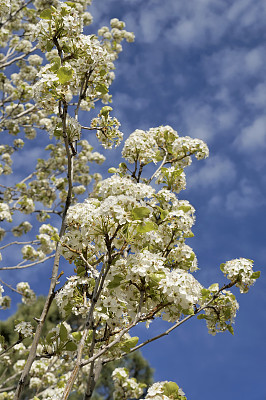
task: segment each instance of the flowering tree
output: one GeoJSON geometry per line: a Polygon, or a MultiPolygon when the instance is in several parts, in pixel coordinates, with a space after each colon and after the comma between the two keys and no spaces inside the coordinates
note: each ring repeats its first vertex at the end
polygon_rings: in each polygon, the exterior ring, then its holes
{"type": "MultiPolygon", "coordinates": [[[[199,160],[208,157],[208,146],[201,140],[181,136],[170,126],[134,131],[125,142],[122,151],[123,162],[108,170],[112,177],[102,180],[100,173],[90,174],[88,163],[102,164],[104,157],[93,149],[85,138],[94,131],[101,144],[106,148],[119,145],[122,139],[119,121],[112,116],[110,86],[114,78],[114,63],[122,49],[122,40],[132,42],[135,35],[126,31],[124,22],[115,18],[111,20],[111,27],[102,27],[97,35],[85,35],[82,28],[93,21],[86,9],[91,0],[81,0],[63,3],[56,0],[1,1],[1,45],[3,49],[0,62],[3,71],[0,78],[2,95],[0,125],[6,137],[0,148],[2,159],[0,170],[4,178],[1,187],[0,218],[3,224],[0,232],[4,265],[5,255],[13,246],[21,246],[22,261],[13,266],[2,266],[0,270],[15,270],[29,267],[51,260],[50,287],[41,317],[34,316],[37,326],[25,321],[17,322],[15,329],[19,335],[19,339],[8,347],[2,342],[2,363],[10,364],[10,352],[16,351],[17,359],[8,378],[3,373],[0,399],[21,399],[25,385],[35,390],[34,399],[68,399],[72,393],[81,393],[90,400],[103,365],[122,357],[167,334],[191,318],[205,319],[210,334],[227,331],[233,333],[232,325],[239,305],[229,289],[233,286],[239,287],[240,292],[246,292],[259,276],[259,272],[253,272],[251,260],[240,258],[221,264],[221,270],[230,282],[220,288],[217,282],[205,289],[192,274],[198,269],[194,251],[186,243],[186,239],[193,236],[191,229],[195,220],[193,206],[187,201],[178,199],[177,194],[186,187],[184,168],[190,165],[192,156],[199,160]],[[49,144],[44,148],[49,154],[46,158],[38,160],[35,168],[29,175],[18,179],[15,168],[11,184],[6,184],[5,175],[12,175],[12,156],[22,151],[25,142],[43,134],[42,130],[49,133],[49,144]],[[171,328],[157,336],[151,335],[147,341],[138,343],[139,338],[130,336],[131,329],[143,321],[149,326],[155,318],[161,318],[171,323],[171,328]],[[58,304],[62,319],[43,339],[40,334],[53,299],[58,304]],[[81,111],[90,112],[100,100],[104,105],[90,123],[81,121],[81,111]],[[60,283],[61,272],[59,262],[63,259],[73,265],[73,274],[60,283]],[[65,321],[71,315],[82,317],[82,323],[74,329],[65,321]],[[33,213],[38,218],[33,229],[30,221],[33,213]],[[94,184],[86,200],[84,195],[93,180],[94,184]],[[24,240],[13,239],[24,236],[24,240]]],[[[115,399],[141,398],[144,386],[129,376],[127,369],[119,368],[114,371],[115,399]]],[[[175,382],[158,382],[148,389],[145,399],[186,399],[183,392],[175,382]]],[[[21,294],[23,303],[32,303],[36,297],[27,282],[19,282],[15,288],[2,280],[1,294],[5,287],[21,294]]],[[[11,298],[2,295],[0,302],[2,308],[8,307],[11,298]]]]}

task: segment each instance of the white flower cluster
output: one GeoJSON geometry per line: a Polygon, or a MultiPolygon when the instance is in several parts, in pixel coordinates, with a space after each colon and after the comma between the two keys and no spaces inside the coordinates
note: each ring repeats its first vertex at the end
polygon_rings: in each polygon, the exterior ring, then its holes
{"type": "Polygon", "coordinates": [[[98,192],[101,197],[106,198],[110,196],[125,195],[136,198],[136,200],[139,200],[150,197],[155,193],[155,189],[148,185],[141,183],[135,183],[128,177],[120,177],[117,175],[113,175],[113,176],[102,181],[98,186],[99,187],[98,192]]]}
{"type": "Polygon", "coordinates": [[[0,16],[1,20],[3,18],[7,18],[8,15],[10,11],[11,5],[10,0],[0,0],[0,16]]]}
{"type": "MultiPolygon", "coordinates": [[[[40,48],[49,48],[50,52],[48,56],[50,63],[42,67],[37,75],[41,79],[35,84],[33,89],[36,102],[49,113],[57,113],[57,101],[63,100],[69,103],[74,95],[79,95],[81,88],[84,90],[84,81],[86,81],[86,87],[79,105],[83,109],[89,110],[94,107],[95,100],[101,99],[104,103],[108,103],[111,97],[108,93],[109,86],[113,80],[111,70],[114,69],[112,51],[108,51],[105,45],[99,41],[95,35],[83,35],[81,17],[75,8],[69,6],[64,3],[60,3],[57,8],[46,9],[41,16],[44,20],[40,21],[35,31],[35,36],[38,37],[40,48]],[[60,58],[59,49],[64,49],[64,59],[60,58]],[[53,48],[56,42],[56,49],[53,48]]],[[[115,118],[109,121],[108,130],[109,137],[114,136],[122,136],[118,129],[119,123],[115,118]]],[[[101,132],[97,131],[100,138],[104,133],[101,126],[101,132]]]]}
{"type": "Polygon", "coordinates": [[[185,395],[181,388],[179,388],[177,384],[174,382],[163,381],[161,382],[155,382],[148,390],[147,394],[145,398],[147,400],[169,400],[173,399],[178,400],[186,400],[186,399],[185,395]]]}
{"type": "Polygon", "coordinates": [[[19,282],[16,287],[17,291],[19,291],[22,296],[22,302],[25,304],[31,304],[35,302],[36,300],[36,296],[34,292],[30,287],[28,282],[19,282]]]}
{"type": "Polygon", "coordinates": [[[43,51],[47,51],[47,47],[50,44],[53,37],[65,37],[74,38],[81,33],[83,28],[82,21],[77,11],[73,8],[62,2],[58,2],[56,8],[46,9],[41,15],[42,20],[39,21],[32,33],[32,40],[38,39],[39,46],[43,51]]]}
{"type": "Polygon", "coordinates": [[[23,259],[32,260],[32,261],[37,259],[39,256],[38,252],[35,250],[33,246],[29,245],[24,245],[21,250],[23,257],[23,259]]]}
{"type": "Polygon", "coordinates": [[[75,315],[80,315],[84,318],[86,318],[90,304],[90,303],[87,299],[85,302],[80,289],[84,284],[90,286],[90,279],[86,277],[71,276],[70,278],[67,278],[67,281],[61,289],[61,290],[56,293],[55,299],[58,307],[63,317],[67,316],[71,311],[75,315]]]}
{"type": "Polygon", "coordinates": [[[111,30],[106,26],[104,26],[98,30],[98,35],[103,37],[104,45],[107,49],[109,53],[113,56],[113,60],[117,58],[117,54],[122,51],[122,47],[121,43],[124,38],[128,42],[133,42],[135,38],[133,32],[129,32],[125,30],[125,23],[116,18],[110,20],[111,30]]]}
{"type": "Polygon", "coordinates": [[[32,337],[33,333],[33,328],[30,322],[27,322],[23,321],[18,323],[15,325],[15,331],[16,331],[25,338],[28,337],[32,337]]]}
{"type": "Polygon", "coordinates": [[[17,361],[14,365],[14,370],[17,374],[18,373],[22,372],[24,367],[26,363],[26,360],[25,359],[21,359],[17,361]]]}
{"type": "Polygon", "coordinates": [[[207,289],[202,289],[202,297],[199,302],[201,306],[207,305],[204,309],[204,314],[199,314],[197,318],[206,320],[207,327],[210,334],[214,335],[218,332],[223,332],[227,330],[232,334],[234,333],[232,325],[234,322],[236,315],[236,313],[239,308],[238,302],[236,300],[234,295],[228,290],[224,290],[219,293],[219,284],[213,284],[207,289]]]}
{"type": "Polygon", "coordinates": [[[20,206],[20,211],[26,214],[30,214],[34,212],[35,210],[35,206],[34,201],[30,198],[26,197],[28,196],[23,196],[18,203],[20,206]]]}
{"type": "Polygon", "coordinates": [[[242,258],[238,258],[240,259],[235,259],[228,261],[224,264],[221,264],[221,269],[225,276],[232,282],[237,281],[236,286],[240,288],[240,293],[247,293],[250,287],[254,284],[256,280],[260,275],[259,271],[257,272],[253,272],[253,261],[248,259],[242,258]]]}
{"type": "Polygon", "coordinates": [[[173,160],[180,163],[184,166],[188,165],[190,162],[189,156],[193,154],[199,159],[208,157],[209,153],[207,145],[201,140],[188,137],[179,137],[178,133],[170,126],[161,126],[156,128],[152,128],[147,131],[139,130],[135,130],[126,141],[122,153],[123,157],[131,163],[133,163],[138,160],[142,164],[146,164],[151,161],[156,163],[165,156],[167,156],[167,161],[173,160]]]}
{"type": "Polygon", "coordinates": [[[15,237],[19,237],[27,233],[32,229],[32,225],[27,221],[23,221],[22,223],[17,226],[13,228],[12,227],[12,232],[15,237]]]}
{"type": "Polygon", "coordinates": [[[158,150],[155,138],[151,135],[149,131],[145,131],[137,129],[133,132],[125,142],[122,152],[122,156],[131,163],[133,163],[138,160],[142,164],[146,164],[152,161],[157,164],[156,154],[158,150]]]}
{"type": "Polygon", "coordinates": [[[91,121],[91,127],[97,129],[96,134],[97,137],[105,149],[106,148],[111,148],[114,144],[116,148],[120,144],[123,138],[123,133],[118,129],[120,125],[119,121],[115,118],[110,117],[109,113],[112,109],[110,106],[104,106],[98,116],[91,121]]]}
{"type": "Polygon", "coordinates": [[[151,128],[149,131],[137,130],[132,133],[126,141],[122,153],[123,157],[131,163],[139,162],[143,166],[152,161],[154,163],[163,162],[162,168],[158,169],[155,175],[157,184],[166,183],[166,188],[175,192],[185,189],[186,185],[185,175],[183,169],[191,163],[191,155],[195,155],[197,159],[207,158],[209,154],[207,145],[202,140],[185,137],[179,137],[178,133],[170,126],[161,126],[156,128],[151,128]],[[170,167],[163,167],[170,163],[170,167]]]}
{"type": "MultiPolygon", "coordinates": [[[[202,287],[198,281],[189,273],[183,270],[179,269],[174,269],[176,270],[166,272],[166,276],[160,282],[159,287],[167,300],[172,303],[182,312],[193,312],[193,305],[196,305],[201,297],[201,293],[202,287]]],[[[162,317],[169,321],[172,316],[174,322],[175,318],[176,319],[171,310],[170,315],[167,313],[162,317]]]]}
{"type": "Polygon", "coordinates": [[[12,218],[9,206],[7,205],[9,204],[4,203],[0,203],[0,221],[7,220],[5,221],[12,222],[12,218]]]}
{"type": "Polygon", "coordinates": [[[198,160],[206,158],[209,156],[209,150],[206,144],[202,140],[189,137],[190,136],[186,136],[184,137],[180,137],[176,139],[173,143],[173,152],[177,154],[180,153],[181,148],[184,154],[195,154],[195,156],[198,160]]]}
{"type": "Polygon", "coordinates": [[[36,235],[36,237],[40,242],[40,244],[38,248],[38,257],[43,259],[45,254],[49,254],[54,251],[56,247],[56,241],[51,239],[55,236],[59,234],[57,228],[52,227],[51,225],[43,224],[39,229],[39,235],[36,235]]]}
{"type": "Polygon", "coordinates": [[[115,400],[122,400],[126,398],[138,398],[141,396],[146,385],[144,384],[138,383],[135,378],[129,378],[129,371],[125,368],[117,368],[113,371],[112,376],[112,378],[114,383],[114,387],[115,387],[113,395],[115,400]]]}

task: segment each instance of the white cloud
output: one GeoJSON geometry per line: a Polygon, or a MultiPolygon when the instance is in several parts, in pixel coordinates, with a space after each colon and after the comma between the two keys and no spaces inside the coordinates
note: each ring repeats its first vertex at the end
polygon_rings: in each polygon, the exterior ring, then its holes
{"type": "MultiPolygon", "coordinates": [[[[266,55],[264,46],[258,46],[255,48],[250,50],[246,48],[224,48],[203,59],[203,63],[205,71],[206,77],[212,85],[232,84],[234,88],[237,82],[246,80],[252,77],[257,78],[259,74],[264,75],[264,68],[266,61],[266,55]]],[[[244,87],[243,83],[240,87],[244,87]]]]}
{"type": "Polygon", "coordinates": [[[259,83],[259,84],[254,87],[256,88],[251,89],[245,96],[245,101],[249,104],[253,105],[256,108],[260,108],[264,110],[266,109],[266,83],[259,83]]]}
{"type": "Polygon", "coordinates": [[[208,159],[204,161],[204,165],[200,167],[194,165],[193,169],[189,175],[188,181],[188,186],[197,189],[198,187],[202,188],[209,187],[221,187],[222,184],[224,187],[234,182],[236,177],[236,170],[235,166],[231,160],[227,158],[220,156],[213,156],[208,159]]]}
{"type": "Polygon", "coordinates": [[[244,128],[234,142],[234,146],[239,150],[248,153],[258,151],[265,150],[266,146],[266,116],[260,116],[252,123],[244,128]]]}
{"type": "Polygon", "coordinates": [[[264,197],[260,191],[257,186],[255,186],[253,182],[251,182],[246,179],[242,179],[242,180],[237,188],[233,190],[226,196],[225,207],[227,211],[232,213],[236,216],[241,217],[246,214],[251,212],[252,210],[256,210],[262,205],[266,203],[266,201],[264,197]]]}
{"type": "Polygon", "coordinates": [[[202,95],[202,98],[196,99],[192,98],[179,100],[176,106],[177,111],[176,115],[171,115],[170,122],[177,126],[183,126],[183,131],[181,134],[199,138],[209,143],[219,136],[224,135],[228,132],[230,132],[238,117],[238,111],[231,105],[231,99],[227,99],[227,103],[221,106],[214,104],[213,97],[206,95],[202,95]]]}

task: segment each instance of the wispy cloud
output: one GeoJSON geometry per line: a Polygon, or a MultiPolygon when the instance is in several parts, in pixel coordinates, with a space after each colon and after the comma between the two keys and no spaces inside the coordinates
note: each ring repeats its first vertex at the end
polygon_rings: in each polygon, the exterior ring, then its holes
{"type": "Polygon", "coordinates": [[[266,204],[266,199],[260,191],[258,187],[252,182],[244,178],[240,182],[238,186],[233,190],[227,194],[225,203],[225,207],[227,211],[233,214],[238,217],[242,217],[248,213],[255,211],[261,206],[266,204]]]}
{"type": "Polygon", "coordinates": [[[232,161],[224,156],[217,155],[203,161],[204,165],[200,167],[195,160],[194,167],[189,175],[189,186],[193,188],[193,190],[197,190],[200,188],[205,189],[203,188],[209,187],[216,188],[221,186],[225,187],[234,183],[237,175],[236,167],[232,161]]]}
{"type": "Polygon", "coordinates": [[[266,115],[257,117],[251,124],[244,127],[241,132],[239,136],[235,139],[234,144],[236,148],[240,151],[247,153],[252,153],[257,152],[261,153],[261,151],[265,152],[266,144],[266,115]]]}

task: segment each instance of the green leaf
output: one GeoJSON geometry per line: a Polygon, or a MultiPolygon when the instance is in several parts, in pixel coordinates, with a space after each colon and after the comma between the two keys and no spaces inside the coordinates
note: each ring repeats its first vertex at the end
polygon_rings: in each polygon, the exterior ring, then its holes
{"type": "Polygon", "coordinates": [[[54,338],[56,334],[53,330],[52,332],[49,332],[46,337],[46,340],[48,344],[51,344],[54,340],[54,338]]]}
{"type": "Polygon", "coordinates": [[[66,4],[70,7],[74,7],[77,5],[75,3],[70,1],[66,1],[65,4],[66,4]]]}
{"type": "Polygon", "coordinates": [[[58,234],[56,232],[55,234],[51,236],[51,240],[56,241],[54,242],[59,242],[60,240],[60,238],[58,234]]]}
{"type": "Polygon", "coordinates": [[[80,276],[84,276],[86,272],[86,270],[84,266],[79,266],[77,269],[77,275],[80,276]]]}
{"type": "Polygon", "coordinates": [[[157,206],[158,211],[159,209],[160,215],[160,219],[163,220],[166,218],[169,213],[169,211],[167,210],[162,209],[161,207],[157,206]]]}
{"type": "Polygon", "coordinates": [[[106,75],[107,73],[108,72],[104,69],[101,69],[99,75],[102,77],[106,75]]]}
{"type": "Polygon", "coordinates": [[[227,329],[233,336],[234,334],[234,330],[232,326],[231,325],[227,325],[227,329]]]}
{"type": "Polygon", "coordinates": [[[96,92],[100,92],[103,95],[108,93],[108,87],[107,89],[106,85],[99,83],[98,83],[95,88],[96,92]]]}
{"type": "Polygon", "coordinates": [[[114,167],[112,167],[108,169],[108,173],[116,173],[117,171],[118,170],[114,167]]]}
{"type": "Polygon", "coordinates": [[[132,210],[131,215],[132,213],[132,219],[135,220],[142,220],[150,215],[151,211],[149,208],[145,207],[136,207],[132,210]]]}
{"type": "Polygon", "coordinates": [[[223,263],[220,265],[220,269],[223,273],[224,271],[224,269],[225,263],[223,263]]]}
{"type": "Polygon", "coordinates": [[[201,291],[201,295],[204,297],[208,296],[210,294],[210,290],[203,288],[201,291]]]}
{"type": "Polygon", "coordinates": [[[53,59],[51,65],[52,63],[51,70],[54,72],[58,71],[61,65],[61,60],[59,56],[58,56],[53,59]]]}
{"type": "Polygon", "coordinates": [[[81,341],[80,340],[82,336],[82,333],[79,331],[75,331],[77,332],[72,332],[72,334],[73,338],[77,341],[81,341]]]}
{"type": "Polygon", "coordinates": [[[151,284],[153,286],[157,286],[161,280],[165,278],[166,275],[165,274],[162,270],[161,272],[157,272],[149,274],[150,285],[151,284]]]}
{"type": "Polygon", "coordinates": [[[63,325],[65,324],[61,324],[60,327],[59,336],[61,341],[64,342],[67,340],[68,336],[68,332],[65,326],[63,325]]]}
{"type": "Polygon", "coordinates": [[[181,206],[177,208],[180,210],[181,210],[186,213],[191,210],[191,207],[189,206],[181,206]]]}
{"type": "Polygon", "coordinates": [[[163,387],[163,394],[168,397],[172,399],[178,399],[179,397],[179,386],[174,382],[168,381],[170,382],[166,382],[163,387]]]}
{"type": "Polygon", "coordinates": [[[61,84],[65,84],[70,81],[73,75],[74,70],[72,68],[66,67],[60,67],[58,71],[57,70],[57,75],[61,84]]]}
{"type": "Polygon", "coordinates": [[[157,160],[158,162],[163,160],[163,155],[162,157],[161,152],[162,151],[158,150],[155,155],[156,162],[157,160]]]}
{"type": "Polygon", "coordinates": [[[259,271],[255,271],[257,272],[253,272],[253,274],[251,276],[252,279],[258,279],[260,276],[261,272],[259,271]]]}
{"type": "Polygon", "coordinates": [[[74,351],[78,348],[77,347],[76,343],[72,342],[68,342],[65,347],[66,350],[69,351],[74,351]]]}
{"type": "Polygon", "coordinates": [[[108,288],[111,289],[113,289],[119,286],[122,280],[123,280],[123,276],[121,275],[115,275],[114,279],[108,284],[108,288]]]}
{"type": "Polygon", "coordinates": [[[211,287],[210,285],[208,289],[212,292],[218,292],[219,291],[219,287],[218,283],[215,283],[211,285],[211,287]]]}
{"type": "Polygon", "coordinates": [[[105,118],[113,109],[113,108],[109,106],[105,106],[101,109],[100,114],[103,115],[105,118]]]}
{"type": "Polygon", "coordinates": [[[137,232],[140,233],[144,233],[149,232],[154,230],[158,230],[158,225],[155,223],[151,221],[147,221],[147,222],[141,224],[137,226],[137,232]]]}
{"type": "Polygon", "coordinates": [[[52,41],[48,41],[46,44],[46,51],[49,52],[53,49],[54,45],[52,41]]]}
{"type": "Polygon", "coordinates": [[[63,17],[69,14],[69,11],[65,8],[67,7],[63,7],[62,6],[61,11],[60,13],[63,17]]]}
{"type": "Polygon", "coordinates": [[[51,20],[52,18],[52,10],[50,9],[44,9],[40,14],[40,18],[42,19],[51,20]]]}
{"type": "Polygon", "coordinates": [[[204,314],[199,314],[197,317],[197,319],[202,320],[202,319],[206,319],[206,315],[204,314]]]}
{"type": "Polygon", "coordinates": [[[184,238],[190,238],[194,237],[194,234],[192,232],[188,232],[188,233],[184,235],[184,238]]]}
{"type": "Polygon", "coordinates": [[[127,353],[128,352],[132,349],[131,348],[135,347],[137,345],[139,338],[137,337],[133,337],[129,339],[128,339],[121,343],[119,347],[124,351],[127,353]]]}
{"type": "Polygon", "coordinates": [[[194,315],[195,313],[194,309],[192,308],[187,309],[183,310],[183,314],[186,315],[194,315]]]}

